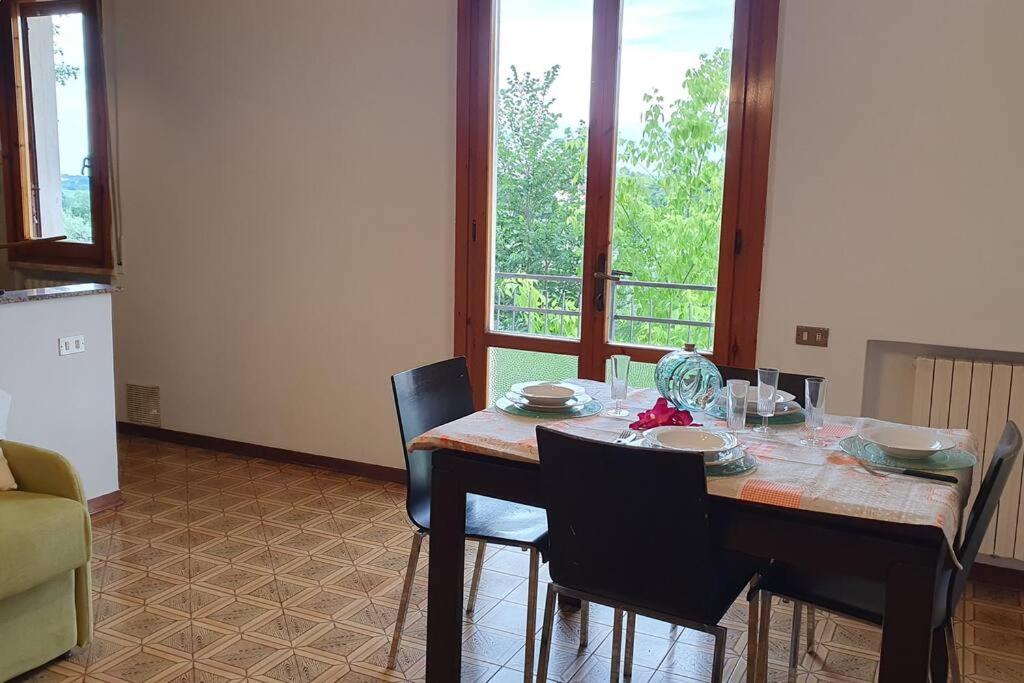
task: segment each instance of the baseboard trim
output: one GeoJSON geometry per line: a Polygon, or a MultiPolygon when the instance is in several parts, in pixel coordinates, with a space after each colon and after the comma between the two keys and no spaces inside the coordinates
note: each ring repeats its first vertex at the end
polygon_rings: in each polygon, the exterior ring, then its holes
{"type": "Polygon", "coordinates": [[[123,495],[120,489],[88,500],[87,505],[90,515],[94,515],[107,510],[117,507],[123,503],[123,495]]]}
{"type": "Polygon", "coordinates": [[[188,446],[281,462],[319,467],[347,474],[385,481],[401,483],[406,483],[406,474],[404,469],[383,466],[280,448],[185,432],[118,421],[117,428],[119,433],[155,439],[188,446]]]}

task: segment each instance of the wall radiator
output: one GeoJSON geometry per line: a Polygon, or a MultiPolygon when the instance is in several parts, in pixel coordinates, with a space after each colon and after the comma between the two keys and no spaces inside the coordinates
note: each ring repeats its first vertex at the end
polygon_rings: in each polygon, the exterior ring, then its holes
{"type": "MultiPolygon", "coordinates": [[[[1024,366],[973,360],[930,357],[917,357],[916,361],[912,416],[912,423],[922,426],[969,429],[978,441],[979,462],[974,471],[969,507],[973,503],[1006,421],[1011,419],[1024,429],[1024,366]]],[[[994,518],[980,550],[984,554],[1006,559],[1024,560],[1024,507],[1022,503],[1022,457],[1017,458],[994,518]]]]}

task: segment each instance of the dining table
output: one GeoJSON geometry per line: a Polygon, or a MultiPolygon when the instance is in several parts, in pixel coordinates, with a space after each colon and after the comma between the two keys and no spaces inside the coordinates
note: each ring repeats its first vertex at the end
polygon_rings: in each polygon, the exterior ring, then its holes
{"type": "MultiPolygon", "coordinates": [[[[945,682],[946,644],[940,632],[933,638],[932,622],[941,575],[957,566],[955,551],[963,512],[971,490],[972,468],[949,471],[958,481],[952,483],[904,475],[872,473],[838,447],[839,441],[868,427],[889,424],[872,418],[827,415],[816,446],[804,445],[809,433],[803,424],[774,425],[767,435],[746,428],[736,434],[744,450],[757,459],[757,468],[738,476],[707,477],[712,537],[719,548],[789,564],[816,573],[857,577],[884,582],[886,590],[878,680],[882,683],[945,682]]],[[[426,432],[409,442],[409,449],[432,450],[432,487],[428,593],[426,681],[433,683],[461,681],[466,495],[472,493],[543,507],[535,429],[540,424],[578,436],[614,442],[633,418],[613,418],[600,412],[586,417],[528,417],[513,415],[492,406],[426,432]]],[[[633,416],[651,407],[659,396],[653,389],[630,389],[623,404],[633,416]]],[[[610,405],[610,393],[606,383],[572,379],[603,405],[610,405]]],[[[952,437],[959,448],[977,457],[977,441],[966,430],[940,430],[952,437]]],[[[705,413],[693,411],[694,424],[724,428],[725,423],[705,413]]]]}

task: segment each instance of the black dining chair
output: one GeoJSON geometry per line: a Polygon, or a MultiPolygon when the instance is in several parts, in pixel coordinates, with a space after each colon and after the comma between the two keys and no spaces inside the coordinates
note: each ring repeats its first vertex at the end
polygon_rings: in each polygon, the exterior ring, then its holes
{"type": "MultiPolygon", "coordinates": [[[[974,503],[969,514],[963,540],[956,551],[959,568],[947,570],[940,576],[935,601],[933,627],[933,650],[945,651],[945,656],[933,657],[932,680],[945,680],[947,670],[951,670],[954,683],[961,683],[960,671],[952,627],[952,619],[967,582],[968,577],[1022,444],[1021,434],[1016,424],[1011,421],[1006,424],[974,503]]],[[[753,599],[755,591],[760,594],[760,616],[756,681],[767,680],[767,636],[772,595],[788,598],[875,625],[882,625],[884,618],[885,586],[883,582],[850,577],[818,576],[791,566],[774,563],[762,576],[748,598],[753,599]]],[[[791,634],[790,673],[794,671],[799,658],[799,610],[795,609],[791,634]]]]}
{"type": "MultiPolygon", "coordinates": [[[[549,534],[548,560],[551,578],[546,597],[538,674],[540,683],[546,680],[551,645],[555,596],[562,595],[599,603],[613,608],[612,681],[618,680],[623,614],[632,622],[637,614],[710,633],[716,638],[712,681],[719,683],[723,677],[726,629],[717,624],[762,565],[758,560],[716,549],[711,536],[710,514],[703,454],[619,445],[576,437],[542,427],[537,427],[542,495],[547,511],[549,534]]],[[[630,677],[632,656],[627,638],[625,676],[630,677]]]]}
{"type": "MultiPolygon", "coordinates": [[[[471,387],[465,357],[458,357],[396,374],[391,378],[406,464],[408,483],[406,504],[408,516],[417,529],[414,535],[388,660],[388,668],[394,668],[408,608],[422,541],[430,529],[432,451],[408,451],[406,444],[414,438],[436,427],[474,413],[471,387]]],[[[547,543],[547,525],[544,509],[473,494],[467,495],[465,535],[478,543],[466,613],[471,616],[474,611],[487,543],[528,549],[530,554],[525,663],[525,681],[532,681],[539,565],[547,543]]],[[[585,634],[581,634],[581,647],[586,647],[585,634]]]]}

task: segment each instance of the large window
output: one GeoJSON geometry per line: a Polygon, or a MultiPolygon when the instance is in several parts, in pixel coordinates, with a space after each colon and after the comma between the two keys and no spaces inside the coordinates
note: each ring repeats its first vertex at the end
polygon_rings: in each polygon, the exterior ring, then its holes
{"type": "Polygon", "coordinates": [[[654,363],[666,350],[691,342],[721,363],[750,366],[754,364],[779,0],[460,0],[456,316],[456,352],[468,355],[479,402],[499,394],[508,382],[566,374],[567,359],[575,361],[574,375],[602,379],[607,356],[623,352],[644,363],[654,363]]]}
{"type": "Polygon", "coordinates": [[[3,36],[3,135],[5,204],[9,241],[21,244],[11,252],[11,260],[74,267],[109,268],[111,264],[106,127],[106,105],[97,0],[24,0],[5,3],[10,24],[3,36]]]}

